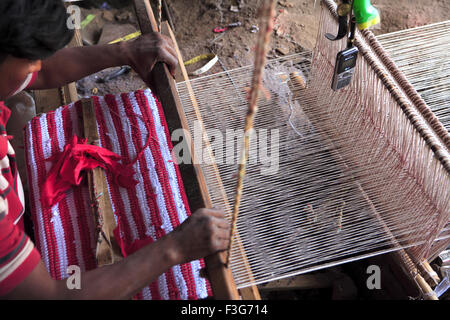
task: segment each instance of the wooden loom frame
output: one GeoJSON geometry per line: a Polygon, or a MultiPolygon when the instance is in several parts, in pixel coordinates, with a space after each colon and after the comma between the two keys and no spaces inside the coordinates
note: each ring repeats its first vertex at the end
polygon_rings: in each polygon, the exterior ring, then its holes
{"type": "MultiPolygon", "coordinates": [[[[155,80],[156,92],[162,103],[170,131],[180,127],[190,132],[185,115],[178,96],[175,82],[166,65],[161,64],[157,64],[152,72],[152,79],[155,80]]],[[[239,299],[239,295],[236,288],[231,272],[224,264],[225,258],[225,254],[217,254],[206,259],[208,274],[210,278],[213,289],[214,295],[217,299],[239,299]]],[[[189,149],[194,168],[185,168],[181,171],[184,183],[189,180],[189,187],[196,189],[202,196],[198,203],[199,207],[211,207],[212,205],[205,179],[200,165],[194,160],[193,143],[189,149]]],[[[134,0],[134,4],[139,24],[143,34],[150,32],[157,32],[158,29],[149,0],[134,0]]],[[[175,38],[166,21],[161,26],[161,33],[171,38],[176,47],[179,65],[182,75],[182,79],[186,84],[192,104],[196,112],[197,117],[203,124],[201,115],[192,89],[190,85],[188,76],[175,38]]],[[[403,272],[407,273],[410,269],[410,257],[402,250],[391,255],[397,258],[403,272]]],[[[253,285],[240,290],[243,299],[261,299],[257,287],[253,285]]],[[[432,292],[430,285],[436,283],[427,277],[427,280],[431,280],[429,285],[421,275],[417,274],[413,280],[420,285],[420,289],[429,294],[432,292]]],[[[246,256],[241,244],[239,244],[241,257],[245,263],[246,256]]],[[[249,277],[252,277],[250,267],[247,263],[247,269],[249,272],[249,277]]],[[[219,177],[219,184],[221,184],[220,175],[219,177]]],[[[434,295],[428,297],[434,299],[434,295]]],[[[217,175],[219,175],[217,168],[216,169],[217,175]]],[[[194,206],[192,209],[199,208],[194,206]]],[[[371,205],[370,199],[368,202],[371,205]]]]}
{"type": "MultiPolygon", "coordinates": [[[[379,68],[373,68],[396,101],[422,138],[433,151],[436,157],[448,172],[450,166],[449,162],[441,155],[449,150],[450,138],[448,132],[429,109],[425,102],[412,86],[403,74],[390,59],[369,29],[365,29],[360,34],[362,41],[366,41],[370,45],[374,52],[372,54],[361,48],[359,39],[355,39],[355,45],[360,48],[360,52],[369,63],[374,64],[374,54],[380,59],[380,63],[392,72],[393,76],[394,82],[382,77],[382,73],[379,68]],[[417,117],[410,111],[409,102],[416,107],[422,117],[433,130],[433,132],[443,145],[437,144],[430,133],[425,129],[417,124],[417,117]],[[401,96],[401,92],[405,93],[406,99],[401,96]]],[[[432,288],[438,284],[439,278],[430,266],[427,260],[413,261],[408,251],[401,247],[373,205],[369,197],[367,197],[363,189],[359,187],[377,220],[381,223],[386,233],[390,238],[393,246],[399,249],[390,254],[393,258],[400,266],[403,272],[409,276],[424,295],[426,300],[438,300],[432,288]]],[[[330,15],[337,19],[336,4],[333,0],[322,0],[322,5],[329,11],[330,15]]],[[[310,118],[315,119],[313,113],[310,118]]]]}

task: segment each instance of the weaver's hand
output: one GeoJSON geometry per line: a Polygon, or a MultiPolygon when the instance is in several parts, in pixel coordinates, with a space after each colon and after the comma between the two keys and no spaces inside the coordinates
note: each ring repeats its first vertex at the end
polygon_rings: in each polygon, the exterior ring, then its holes
{"type": "Polygon", "coordinates": [[[172,75],[174,75],[175,69],[178,63],[176,52],[174,45],[171,39],[159,33],[153,33],[149,34],[143,35],[133,41],[125,42],[121,44],[123,47],[129,64],[150,87],[152,87],[150,76],[151,71],[157,62],[161,61],[167,64],[172,75]]]}
{"type": "Polygon", "coordinates": [[[207,256],[216,252],[226,250],[229,244],[230,225],[222,211],[210,209],[200,209],[195,212],[183,223],[173,231],[171,235],[175,241],[174,260],[178,264],[187,262],[207,256]]]}

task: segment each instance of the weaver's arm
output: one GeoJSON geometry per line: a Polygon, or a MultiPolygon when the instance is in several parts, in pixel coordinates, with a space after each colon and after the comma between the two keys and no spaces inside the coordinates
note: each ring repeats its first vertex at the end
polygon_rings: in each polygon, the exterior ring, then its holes
{"type": "Polygon", "coordinates": [[[161,61],[167,63],[170,69],[173,73],[177,65],[176,53],[171,39],[157,33],[152,33],[140,37],[134,41],[117,43],[118,44],[65,48],[60,50],[47,59],[42,61],[42,68],[30,89],[46,89],[59,87],[71,82],[76,81],[84,77],[110,67],[130,65],[150,87],[149,74],[156,62],[161,61]]]}
{"type": "Polygon", "coordinates": [[[51,279],[42,261],[37,266],[23,282],[4,297],[8,299],[128,299],[148,285],[171,266],[184,263],[226,249],[229,244],[229,236],[230,228],[221,211],[201,209],[194,213],[181,225],[171,233],[157,241],[139,250],[122,261],[118,263],[89,271],[81,274],[81,290],[67,288],[66,280],[58,281],[51,279]]]}

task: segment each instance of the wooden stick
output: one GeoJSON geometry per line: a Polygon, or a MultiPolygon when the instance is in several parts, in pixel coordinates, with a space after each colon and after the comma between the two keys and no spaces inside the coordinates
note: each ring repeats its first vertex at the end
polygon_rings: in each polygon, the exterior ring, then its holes
{"type": "Polygon", "coordinates": [[[249,103],[247,114],[245,121],[244,147],[239,164],[238,177],[235,200],[233,208],[231,238],[226,262],[226,266],[229,266],[231,254],[231,250],[233,243],[233,236],[236,230],[237,218],[239,212],[239,208],[243,191],[243,183],[246,171],[246,165],[249,154],[250,135],[253,128],[253,124],[257,109],[257,103],[262,83],[262,80],[268,48],[273,27],[273,21],[275,9],[275,0],[265,0],[261,9],[261,17],[263,20],[264,26],[259,37],[256,49],[255,64],[249,103]]]}
{"type": "MultiPolygon", "coordinates": [[[[78,100],[78,95],[76,87],[75,82],[72,82],[62,87],[58,88],[43,90],[35,90],[33,91],[36,107],[36,114],[46,113],[52,111],[61,106],[74,102],[78,100]]],[[[68,45],[68,47],[73,47],[82,46],[82,42],[80,32],[77,28],[74,33],[74,36],[68,45]]]]}
{"type": "Polygon", "coordinates": [[[423,277],[432,288],[436,287],[440,282],[441,281],[439,275],[434,271],[430,265],[427,260],[423,259],[420,263],[417,264],[418,269],[423,277]]]}
{"type": "Polygon", "coordinates": [[[416,282],[420,287],[422,291],[424,296],[422,297],[426,300],[439,300],[435,293],[429,285],[425,280],[420,274],[417,274],[414,278],[416,282]]]}
{"type": "MultiPolygon", "coordinates": [[[[162,33],[170,37],[174,43],[177,54],[180,69],[190,95],[191,102],[195,110],[198,121],[201,125],[204,139],[206,145],[205,149],[210,159],[214,159],[214,155],[206,133],[206,128],[204,128],[202,115],[192,88],[190,84],[188,75],[185,67],[183,63],[183,60],[174,35],[167,22],[162,23],[162,33]]],[[[243,245],[238,233],[236,232],[235,236],[236,240],[236,245],[240,259],[242,260],[245,267],[250,281],[254,280],[253,279],[250,265],[247,259],[243,245]]],[[[239,289],[243,299],[248,300],[260,300],[259,292],[256,286],[250,286],[245,288],[239,289]]],[[[212,166],[213,166],[215,177],[218,184],[218,188],[225,203],[225,207],[229,208],[230,206],[217,165],[213,162],[212,166]]],[[[203,176],[202,167],[196,164],[197,171],[203,176]]],[[[190,149],[190,154],[195,156],[192,145],[190,149]]],[[[224,252],[220,256],[222,261],[224,261],[224,252]]],[[[207,201],[211,202],[208,191],[208,195],[204,195],[210,200],[207,201]]],[[[185,118],[184,111],[183,109],[183,114],[179,116],[185,118]]],[[[188,130],[188,127],[184,128],[188,130]]],[[[209,206],[212,206],[212,202],[209,206]]]]}
{"type": "MultiPolygon", "coordinates": [[[[166,65],[158,62],[151,73],[156,92],[162,104],[170,128],[173,123],[175,128],[181,127],[189,132],[189,126],[182,106],[178,96],[175,82],[166,65]]],[[[213,255],[205,258],[207,269],[207,273],[216,299],[241,299],[235,285],[230,268],[225,268],[223,253],[213,255]]],[[[139,24],[143,34],[157,31],[157,24],[148,0],[139,1],[135,0],[134,4],[139,24]]],[[[201,167],[196,159],[194,151],[193,140],[188,146],[194,169],[195,178],[194,182],[199,189],[201,197],[200,202],[202,207],[211,208],[212,204],[204,175],[201,167]]],[[[180,67],[183,71],[184,67],[181,56],[174,37],[166,21],[162,26],[163,33],[171,36],[176,47],[180,67]]],[[[256,287],[243,291],[248,299],[256,299],[260,298],[256,287]]],[[[197,106],[197,110],[200,116],[193,91],[191,97],[194,106],[197,106]]],[[[188,80],[185,68],[183,76],[188,80]]]]}
{"type": "MultiPolygon", "coordinates": [[[[88,182],[92,216],[93,216],[96,228],[97,245],[96,252],[97,266],[107,265],[122,260],[122,256],[116,248],[113,233],[116,226],[110,199],[106,183],[106,178],[104,170],[100,166],[88,172],[88,182]]],[[[88,144],[98,145],[99,138],[97,130],[95,111],[91,99],[82,99],[82,105],[84,128],[84,134],[88,144]]]]}

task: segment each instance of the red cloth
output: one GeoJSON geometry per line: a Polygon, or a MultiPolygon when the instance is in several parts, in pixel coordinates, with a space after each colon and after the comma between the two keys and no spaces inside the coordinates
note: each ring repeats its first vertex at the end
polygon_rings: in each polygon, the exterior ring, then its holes
{"type": "Polygon", "coordinates": [[[19,180],[16,159],[16,155],[9,141],[11,137],[6,135],[6,125],[11,113],[11,111],[6,107],[2,101],[0,101],[0,152],[1,170],[0,174],[3,181],[0,185],[0,196],[7,200],[8,206],[8,214],[18,227],[23,231],[23,221],[22,216],[24,212],[24,204],[21,200],[22,192],[22,185],[19,186],[20,178],[19,180]]]}
{"type": "Polygon", "coordinates": [[[50,171],[41,191],[41,201],[43,206],[50,207],[62,200],[65,196],[65,192],[74,185],[80,185],[83,177],[82,172],[85,170],[91,170],[97,167],[100,167],[111,172],[115,178],[115,183],[125,188],[132,187],[138,183],[133,179],[134,171],[131,165],[123,165],[118,162],[122,157],[104,148],[87,144],[85,139],[80,139],[76,136],[73,136],[71,141],[65,147],[63,152],[47,160],[56,162],[50,171]]]}

